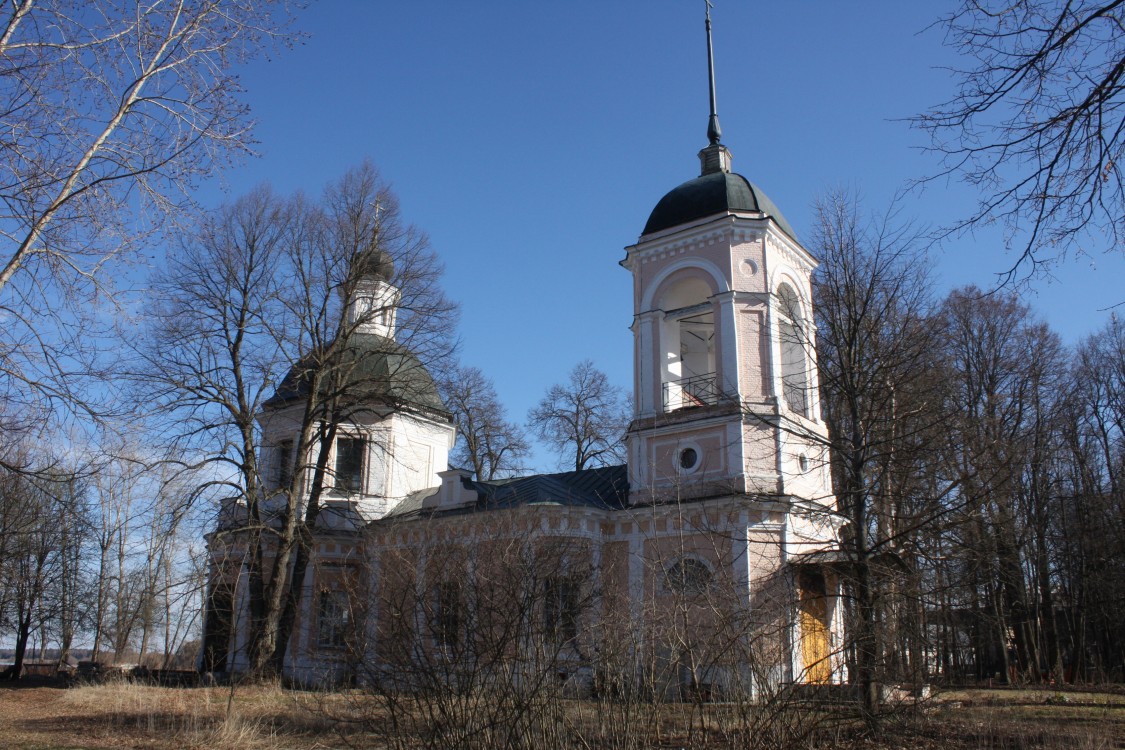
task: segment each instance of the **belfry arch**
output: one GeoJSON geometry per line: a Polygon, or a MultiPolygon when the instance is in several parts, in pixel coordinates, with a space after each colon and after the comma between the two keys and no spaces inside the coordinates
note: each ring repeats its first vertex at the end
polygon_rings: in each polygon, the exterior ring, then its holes
{"type": "Polygon", "coordinates": [[[802,301],[792,286],[785,280],[778,285],[776,293],[777,300],[778,332],[781,360],[782,393],[785,404],[791,411],[806,417],[810,415],[810,330],[802,301]]]}
{"type": "Polygon", "coordinates": [[[715,290],[700,275],[681,272],[663,283],[658,300],[658,308],[662,314],[659,341],[659,355],[661,363],[661,397],[665,411],[716,403],[718,395],[717,380],[717,348],[715,310],[711,299],[715,290]]]}

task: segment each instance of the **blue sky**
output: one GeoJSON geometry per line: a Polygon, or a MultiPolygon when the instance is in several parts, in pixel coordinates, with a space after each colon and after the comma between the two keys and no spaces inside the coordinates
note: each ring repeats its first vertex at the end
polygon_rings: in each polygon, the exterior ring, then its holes
{"type": "MultiPolygon", "coordinates": [[[[369,157],[398,191],[405,217],[426,231],[446,266],[445,289],[462,304],[462,361],[485,370],[516,421],[581,359],[590,358],[624,388],[632,384],[630,275],[617,265],[663,193],[698,174],[697,151],[706,144],[707,94],[702,0],[574,0],[564,3],[321,0],[300,13],[298,23],[309,35],[302,45],[246,67],[242,76],[256,119],[260,155],[226,174],[228,198],[266,181],[281,191],[315,191],[369,157]]],[[[930,27],[950,3],[714,0],[715,51],[723,141],[734,153],[734,168],[768,193],[803,239],[811,233],[814,196],[840,186],[860,192],[869,210],[882,211],[907,181],[936,171],[936,159],[920,149],[927,139],[902,120],[951,96],[954,52],[942,46],[943,29],[930,27]]],[[[1091,246],[1089,255],[1056,267],[1054,280],[1035,280],[1026,298],[1071,345],[1106,323],[1109,307],[1124,300],[1122,257],[1091,246]]],[[[942,246],[933,258],[940,291],[970,282],[987,287],[1014,262],[999,233],[983,232],[942,246]]],[[[932,227],[969,211],[975,194],[959,185],[941,183],[906,197],[901,216],[932,227]]],[[[224,198],[212,185],[200,197],[211,205],[224,198]]],[[[539,469],[552,468],[549,456],[538,454],[539,469]]]]}

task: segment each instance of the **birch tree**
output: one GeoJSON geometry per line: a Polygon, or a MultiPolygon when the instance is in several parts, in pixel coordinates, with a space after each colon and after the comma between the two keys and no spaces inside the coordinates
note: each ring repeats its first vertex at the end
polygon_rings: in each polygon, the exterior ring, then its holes
{"type": "Polygon", "coordinates": [[[284,2],[193,0],[11,0],[0,24],[0,309],[5,321],[0,339],[0,389],[17,403],[93,410],[74,382],[96,367],[91,351],[91,315],[79,331],[75,322],[109,292],[112,262],[130,258],[154,232],[179,220],[197,183],[251,150],[251,121],[237,76],[237,66],[287,38],[288,14],[284,2]]]}

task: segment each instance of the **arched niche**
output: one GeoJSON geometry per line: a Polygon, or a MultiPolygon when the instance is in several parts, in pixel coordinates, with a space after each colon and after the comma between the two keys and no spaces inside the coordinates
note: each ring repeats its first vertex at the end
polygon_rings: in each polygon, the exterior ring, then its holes
{"type": "Polygon", "coordinates": [[[782,393],[784,402],[790,410],[804,416],[809,416],[810,404],[809,392],[810,384],[810,359],[808,355],[812,344],[804,303],[793,287],[786,279],[778,284],[775,294],[781,359],[782,393]]]}

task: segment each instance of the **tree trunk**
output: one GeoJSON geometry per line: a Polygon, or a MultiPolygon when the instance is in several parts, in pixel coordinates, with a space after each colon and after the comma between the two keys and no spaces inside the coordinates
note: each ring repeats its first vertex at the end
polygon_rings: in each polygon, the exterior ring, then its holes
{"type": "Polygon", "coordinates": [[[9,679],[20,679],[22,672],[27,647],[30,639],[32,615],[30,606],[26,612],[20,613],[17,625],[17,634],[12,665],[5,670],[4,676],[9,679]]]}
{"type": "Polygon", "coordinates": [[[297,545],[293,571],[289,583],[289,589],[279,623],[278,637],[272,657],[273,668],[280,674],[283,670],[286,653],[303,597],[305,575],[312,557],[313,533],[319,512],[321,498],[326,485],[328,456],[337,433],[337,420],[331,420],[318,441],[318,454],[307,504],[303,521],[297,531],[297,545]]]}

